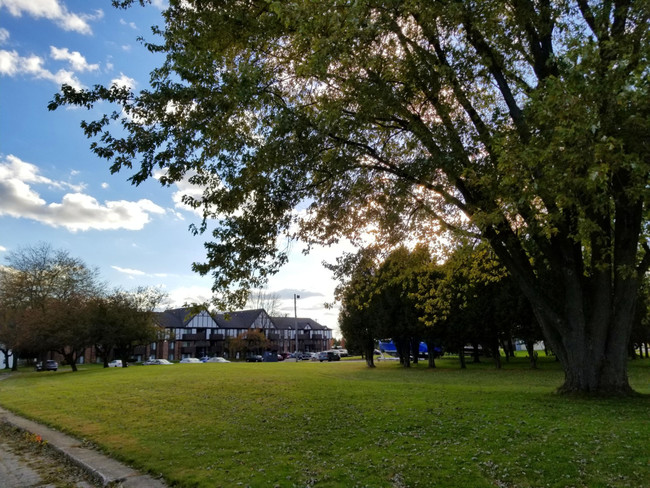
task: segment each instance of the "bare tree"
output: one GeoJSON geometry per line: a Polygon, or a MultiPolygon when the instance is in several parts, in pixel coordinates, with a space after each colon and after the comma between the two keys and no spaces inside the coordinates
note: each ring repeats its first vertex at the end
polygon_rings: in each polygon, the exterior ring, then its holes
{"type": "Polygon", "coordinates": [[[246,306],[246,307],[252,309],[264,309],[269,316],[279,316],[280,296],[274,292],[269,292],[267,288],[260,288],[250,293],[246,306]]]}

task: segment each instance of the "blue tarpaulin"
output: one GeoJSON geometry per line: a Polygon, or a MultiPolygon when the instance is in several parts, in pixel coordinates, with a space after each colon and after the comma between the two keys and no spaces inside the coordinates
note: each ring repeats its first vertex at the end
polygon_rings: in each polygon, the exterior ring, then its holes
{"type": "MultiPolygon", "coordinates": [[[[379,341],[379,350],[382,352],[393,353],[397,353],[396,346],[392,340],[384,342],[379,341]]],[[[420,341],[419,349],[419,353],[428,353],[428,348],[426,343],[420,341]]]]}

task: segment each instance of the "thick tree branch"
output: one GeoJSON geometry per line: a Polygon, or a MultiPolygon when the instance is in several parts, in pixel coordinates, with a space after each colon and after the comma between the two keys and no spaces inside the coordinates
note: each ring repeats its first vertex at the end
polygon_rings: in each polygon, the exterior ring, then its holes
{"type": "Polygon", "coordinates": [[[485,65],[496,82],[501,93],[508,108],[510,116],[517,129],[517,132],[522,141],[527,142],[530,140],[530,131],[521,109],[518,104],[502,68],[503,62],[500,56],[492,49],[487,41],[476,27],[470,13],[466,12],[464,19],[464,25],[466,29],[469,41],[474,48],[484,61],[485,65]]]}

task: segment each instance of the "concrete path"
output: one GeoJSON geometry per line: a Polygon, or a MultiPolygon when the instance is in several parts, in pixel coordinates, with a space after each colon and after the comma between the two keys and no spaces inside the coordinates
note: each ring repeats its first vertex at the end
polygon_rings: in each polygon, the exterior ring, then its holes
{"type": "MultiPolygon", "coordinates": [[[[71,462],[82,469],[98,482],[98,486],[106,486],[128,488],[163,488],[167,486],[161,481],[139,473],[133,469],[106,456],[97,451],[84,446],[80,441],[55,430],[16,415],[0,407],[0,421],[27,432],[38,435],[47,442],[48,446],[67,458],[71,462]]],[[[7,449],[1,449],[0,454],[0,480],[12,480],[10,485],[1,484],[5,487],[45,487],[49,485],[39,484],[38,474],[25,463],[21,466],[21,459],[7,449]]]]}

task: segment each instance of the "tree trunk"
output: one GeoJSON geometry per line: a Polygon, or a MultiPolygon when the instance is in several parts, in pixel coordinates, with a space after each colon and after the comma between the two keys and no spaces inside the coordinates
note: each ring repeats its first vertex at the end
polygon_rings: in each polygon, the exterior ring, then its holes
{"type": "Polygon", "coordinates": [[[72,352],[68,352],[64,353],[60,351],[62,354],[66,362],[69,363],[73,372],[77,372],[78,370],[76,366],[76,355],[74,351],[72,352]]]}
{"type": "Polygon", "coordinates": [[[550,324],[540,321],[553,350],[563,367],[565,374],[564,384],[557,390],[561,393],[574,393],[627,396],[633,394],[627,377],[628,343],[631,327],[631,316],[628,309],[628,313],[621,313],[615,318],[592,316],[590,323],[576,313],[568,323],[550,324]],[[558,329],[562,330],[562,335],[558,334],[558,329]]]}
{"type": "Polygon", "coordinates": [[[373,368],[375,367],[374,360],[374,339],[370,339],[365,345],[363,352],[365,355],[365,360],[368,367],[373,368]]]}
{"type": "Polygon", "coordinates": [[[473,343],[473,355],[472,353],[473,359],[473,363],[480,363],[480,357],[479,344],[477,343],[473,343]]]}
{"type": "MultiPolygon", "coordinates": [[[[530,270],[523,267],[528,263],[519,256],[505,252],[496,245],[492,246],[508,268],[532,306],[536,318],[542,329],[545,339],[561,364],[565,373],[564,383],[557,391],[562,393],[627,396],[634,393],[629,384],[627,373],[628,348],[639,287],[639,276],[643,276],[646,265],[636,266],[638,234],[617,236],[614,262],[606,263],[607,252],[600,250],[604,257],[592,261],[599,263],[600,269],[592,269],[590,276],[585,276],[581,246],[565,237],[552,242],[554,254],[550,269],[553,279],[546,277],[542,284],[530,270]],[[553,288],[549,288],[548,283],[553,283],[553,288]]],[[[616,226],[616,232],[624,232],[625,225],[621,224],[616,226]]],[[[624,215],[616,220],[625,221],[624,215]]]]}
{"type": "Polygon", "coordinates": [[[427,343],[428,353],[428,368],[436,368],[435,359],[435,347],[433,342],[429,342],[427,343]]]}
{"type": "Polygon", "coordinates": [[[530,365],[531,369],[537,369],[537,354],[534,349],[534,341],[530,340],[526,340],[526,347],[529,357],[530,365]]]}
{"type": "Polygon", "coordinates": [[[628,346],[628,355],[631,360],[635,360],[637,359],[636,348],[635,344],[631,342],[630,343],[628,346]]]}
{"type": "MultiPolygon", "coordinates": [[[[495,362],[495,365],[497,369],[501,369],[502,368],[502,364],[499,346],[499,342],[498,339],[493,341],[492,348],[492,355],[495,362]]],[[[505,355],[506,353],[506,359],[508,356],[507,350],[506,349],[505,355]]]]}

